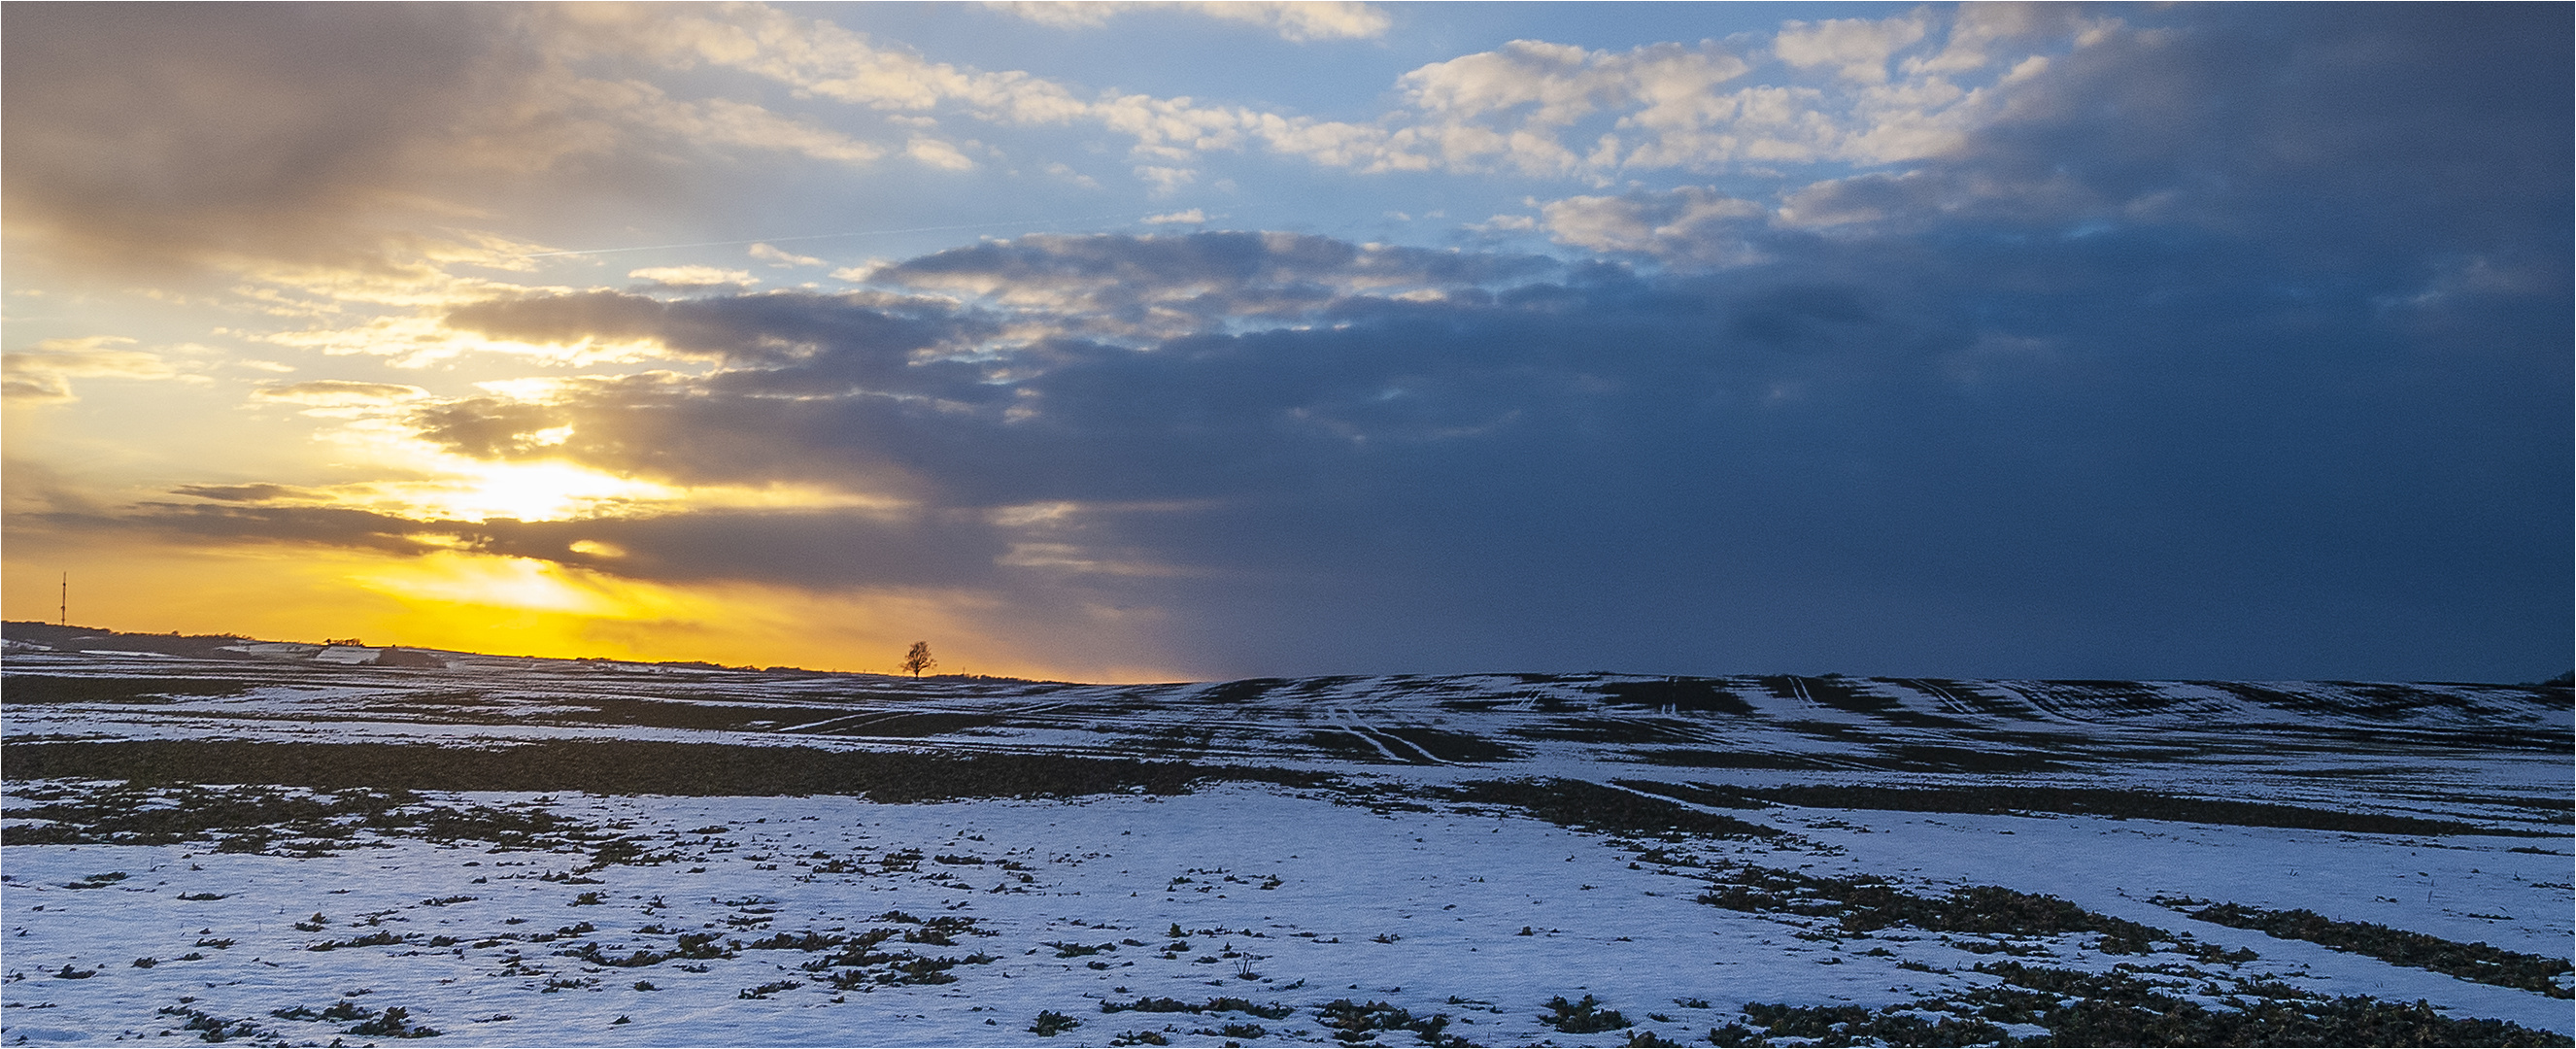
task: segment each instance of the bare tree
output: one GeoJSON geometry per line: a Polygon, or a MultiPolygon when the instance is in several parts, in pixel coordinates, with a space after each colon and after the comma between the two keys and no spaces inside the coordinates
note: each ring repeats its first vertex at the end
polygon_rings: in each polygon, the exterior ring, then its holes
{"type": "Polygon", "coordinates": [[[936,665],[936,661],[932,656],[927,641],[913,643],[900,667],[918,678],[923,671],[936,665]]]}

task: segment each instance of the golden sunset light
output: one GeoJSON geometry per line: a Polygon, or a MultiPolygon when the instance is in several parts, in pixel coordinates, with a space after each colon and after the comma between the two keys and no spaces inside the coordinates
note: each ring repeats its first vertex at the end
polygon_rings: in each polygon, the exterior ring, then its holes
{"type": "MultiPolygon", "coordinates": [[[[74,545],[44,549],[41,563],[70,565],[72,619],[143,623],[182,633],[231,633],[284,641],[356,636],[370,643],[530,656],[699,661],[731,666],[789,665],[819,670],[894,672],[906,645],[921,636],[940,636],[943,666],[954,672],[1053,680],[1160,681],[1180,677],[1170,668],[1098,658],[1136,643],[1125,626],[1095,617],[1083,647],[1049,649],[983,633],[977,622],[994,612],[932,591],[820,596],[795,588],[724,583],[677,585],[645,583],[546,561],[451,550],[401,556],[280,546],[236,546],[207,550],[128,544],[74,545]]],[[[12,610],[46,608],[56,600],[58,577],[10,561],[5,597],[12,610]]]]}
{"type": "MultiPolygon", "coordinates": [[[[2563,141],[2567,114],[2522,86],[2540,58],[2457,69],[2429,51],[2369,72],[2299,42],[2378,29],[2189,8],[2037,6],[782,5],[11,5],[0,126],[0,555],[9,617],[50,620],[68,571],[75,617],[126,630],[352,635],[473,650],[884,668],[924,638],[978,671],[1127,679],[1428,670],[1807,667],[1855,672],[2492,679],[2552,671],[2570,628],[2565,167],[2527,144],[2563,141]]],[[[2504,13],[2462,7],[2457,33],[2520,40],[2504,13]]]]}

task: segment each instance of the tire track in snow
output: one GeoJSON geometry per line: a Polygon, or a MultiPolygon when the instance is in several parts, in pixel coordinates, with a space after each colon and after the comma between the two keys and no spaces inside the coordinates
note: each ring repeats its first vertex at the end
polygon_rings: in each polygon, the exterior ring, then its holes
{"type": "Polygon", "coordinates": [[[1335,706],[1327,710],[1333,726],[1370,744],[1391,762],[1416,765],[1431,764],[1446,764],[1414,744],[1366,727],[1360,723],[1358,717],[1347,707],[1335,706]],[[1397,751],[1399,747],[1412,753],[1416,757],[1407,757],[1397,751]]]}
{"type": "Polygon", "coordinates": [[[1417,761],[1396,755],[1401,760],[1416,764],[1449,764],[1422,747],[1386,731],[1359,726],[1358,731],[1379,744],[1382,749],[1392,753],[1398,748],[1420,755],[1421,760],[1417,761]]]}

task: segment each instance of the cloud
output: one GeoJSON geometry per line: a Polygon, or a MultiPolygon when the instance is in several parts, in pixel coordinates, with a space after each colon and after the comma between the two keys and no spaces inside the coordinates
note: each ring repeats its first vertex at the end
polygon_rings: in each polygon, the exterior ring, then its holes
{"type": "Polygon", "coordinates": [[[1245,2],[1154,3],[1119,2],[1056,3],[1015,0],[988,0],[988,6],[1043,24],[1064,28],[1090,28],[1105,25],[1115,16],[1142,11],[1168,11],[1187,12],[1221,20],[1247,23],[1267,28],[1290,42],[1345,39],[1369,39],[1383,36],[1393,21],[1376,5],[1338,0],[1249,0],[1245,2]]]}
{"type": "Polygon", "coordinates": [[[597,12],[495,7],[193,8],[151,12],[100,6],[57,6],[11,14],[0,71],[0,140],[12,157],[1,187],[13,239],[42,245],[49,264],[166,275],[204,268],[269,281],[429,280],[425,272],[459,261],[507,266],[524,245],[496,245],[472,230],[420,231],[478,214],[491,199],[572,194],[672,201],[693,191],[682,158],[777,153],[842,167],[871,165],[890,149],[738,97],[684,97],[630,69],[634,56],[595,46],[597,12]]]}
{"type": "Polygon", "coordinates": [[[1090,176],[1082,174],[1069,166],[1061,162],[1051,162],[1044,169],[1045,173],[1053,177],[1063,179],[1087,189],[1099,189],[1099,183],[1090,176]]]}
{"type": "Polygon", "coordinates": [[[974,161],[964,155],[954,144],[929,136],[916,135],[909,142],[906,152],[911,158],[927,166],[954,171],[972,170],[975,166],[974,161]]]}
{"type": "MultiPolygon", "coordinates": [[[[1621,124],[1664,129],[1698,123],[1690,109],[1707,107],[1716,86],[1744,75],[1752,68],[1748,62],[1716,45],[1655,44],[1620,53],[1522,39],[1495,50],[1427,65],[1405,75],[1400,83],[1420,122],[1397,130],[1386,146],[1391,154],[1421,151],[1448,168],[1479,171],[1499,164],[1533,174],[1568,175],[1587,167],[1617,167],[1623,162],[1614,144],[1605,155],[1587,156],[1600,148],[1568,133],[1598,113],[1621,112],[1621,124]]],[[[1378,161],[1380,166],[1402,166],[1390,158],[1378,161]]]]}
{"type": "Polygon", "coordinates": [[[1580,180],[1633,171],[1827,163],[1805,174],[1610,186],[1532,206],[1565,258],[1368,244],[1293,232],[1020,236],[849,269],[841,295],[700,283],[689,296],[539,288],[419,307],[420,337],[575,351],[628,346],[639,370],[487,384],[477,396],[371,401],[372,421],[468,465],[521,471],[507,490],[428,511],[304,503],[357,496],[328,486],[221,484],[180,490],[197,501],[48,518],[63,527],[138,527],[215,542],[291,541],[401,552],[474,550],[644,580],[970,589],[1000,608],[1119,609],[1202,675],[1612,665],[1669,672],[1818,671],[2107,676],[2475,676],[2508,652],[2562,652],[2569,629],[2569,172],[2565,9],[2190,9],[2156,32],[1983,6],[1924,18],[1920,39],[1803,27],[1797,67],[1760,39],[1602,51],[1532,41],[1428,68],[1386,122],[1334,124],[1156,98],[1095,96],[1032,78],[944,66],[766,9],[566,9],[606,26],[588,46],[761,74],[815,99],[890,113],[1118,128],[1143,150],[1130,164],[1185,169],[1192,150],[1283,148],[1354,167],[1527,171],[1580,180]],[[613,479],[651,496],[534,503],[555,520],[503,520],[556,476],[613,479]],[[720,486],[813,494],[794,507],[688,497],[720,486]]]}
{"type": "MultiPolygon", "coordinates": [[[[494,102],[489,78],[509,75],[509,61],[491,49],[500,12],[414,8],[320,9],[132,9],[62,6],[11,13],[5,45],[0,135],[11,157],[5,188],[13,236],[40,237],[57,256],[75,261],[162,264],[244,252],[302,259],[354,257],[374,247],[346,226],[399,189],[419,186],[404,173],[415,165],[449,166],[454,161],[424,152],[423,132],[494,102]]],[[[486,142],[485,160],[526,143],[486,142]]]]}
{"type": "Polygon", "coordinates": [[[1580,196],[1547,203],[1542,210],[1546,226],[1556,242],[1608,253],[1632,253],[1705,265],[1739,265],[1760,259],[1750,245],[1771,212],[1762,205],[1722,194],[1707,187],[1686,186],[1662,193],[1637,192],[1617,197],[1580,196]]]}
{"type": "Polygon", "coordinates": [[[989,72],[931,61],[906,48],[880,46],[869,37],[826,21],[800,18],[767,6],[668,8],[648,5],[637,7],[584,6],[553,12],[572,28],[553,43],[568,54],[581,58],[640,57],[677,69],[706,64],[743,70],[796,88],[814,96],[893,113],[917,113],[950,102],[963,103],[983,118],[1035,123],[1054,122],[1082,113],[1087,107],[1062,85],[1018,72],[989,72]]]}
{"type": "MultiPolygon", "coordinates": [[[[967,120],[1012,127],[1085,126],[1127,141],[1131,172],[1162,196],[1198,182],[1208,152],[1265,151],[1358,171],[1504,172],[1605,186],[1625,174],[1831,163],[1881,166],[1949,154],[2031,92],[2032,70],[2130,39],[2116,22],[2057,14],[1982,10],[1788,27],[1764,48],[1758,40],[1657,43],[1618,52],[1529,39],[1423,66],[1397,80],[1395,109],[1336,118],[1091,88],[1020,72],[950,64],[798,12],[761,7],[573,5],[541,8],[202,8],[151,20],[115,8],[53,7],[12,17],[0,132],[14,156],[4,188],[13,238],[44,244],[51,261],[125,269],[214,267],[277,290],[269,309],[320,317],[351,296],[387,304],[476,295],[457,266],[525,267],[531,248],[461,229],[422,235],[423,219],[471,216],[490,201],[575,193],[670,201],[702,191],[703,160],[759,155],[846,169],[871,168],[898,154],[934,171],[970,171],[984,146],[906,124],[967,120]],[[795,112],[689,71],[714,66],[783,86],[795,112]]],[[[1259,22],[1301,40],[1383,33],[1387,16],[1366,5],[1225,4],[1205,13],[1259,22]]],[[[1105,5],[1039,8],[1046,18],[1108,18],[1105,5]]]]}
{"type": "Polygon", "coordinates": [[[945,251],[870,271],[868,280],[921,292],[970,297],[989,308],[1012,312],[1022,338],[1041,332],[1107,339],[1166,338],[1197,332],[1332,321],[1337,313],[1410,296],[1483,295],[1554,273],[1560,264],[1544,258],[1369,245],[1298,234],[1229,232],[1141,236],[1033,236],[945,251]]]}
{"type": "MultiPolygon", "coordinates": [[[[1425,65],[1398,78],[1401,108],[1360,119],[1333,119],[1141,94],[1091,90],[1020,71],[992,71],[938,62],[832,24],[769,8],[592,8],[571,11],[587,30],[580,45],[604,53],[650,56],[678,68],[710,63],[750,72],[808,95],[898,116],[942,112],[1009,126],[1089,125],[1130,139],[1136,174],[1168,192],[1192,176],[1200,154],[1258,148],[1364,172],[1449,170],[1605,181],[1620,172],[1725,170],[1746,165],[1841,163],[1882,165],[1940,155],[2007,107],[2030,73],[2059,52],[2096,46],[2120,33],[2117,20],[1978,12],[1941,17],[1923,13],[1876,22],[1789,23],[1767,49],[1787,67],[1764,64],[1765,50],[1742,41],[1665,42],[1613,52],[1533,39],[1425,65]]],[[[1348,9],[1316,5],[1223,4],[1219,16],[1358,26],[1348,9]]],[[[1095,24],[1120,10],[1112,4],[1029,7],[1030,16],[1066,24],[1095,24]]]]}
{"type": "Polygon", "coordinates": [[[1656,43],[1616,52],[1529,39],[1423,66],[1398,81],[1407,106],[1361,125],[1262,115],[1251,130],[1273,149],[1363,171],[1502,171],[1603,182],[1617,174],[1669,170],[1716,172],[1758,165],[1841,163],[1884,165],[1943,155],[1966,133],[1996,118],[2051,53],[2096,46],[2118,35],[2116,20],[1998,14],[1973,5],[1945,18],[1927,10],[1883,21],[1788,22],[1770,44],[1784,71],[1742,40],[1656,43]],[[1890,77],[1890,61],[1910,51],[1899,77],[1890,77]],[[1835,76],[1819,82],[1800,73],[1829,68],[1835,76]]]}
{"type": "Polygon", "coordinates": [[[1144,224],[1153,225],[1183,224],[1188,225],[1204,224],[1207,220],[1203,210],[1198,208],[1192,208],[1182,211],[1148,216],[1141,220],[1144,224]]]}
{"type": "Polygon", "coordinates": [[[428,390],[412,385],[340,380],[313,380],[296,383],[261,387],[253,390],[253,397],[260,400],[298,404],[327,409],[373,407],[396,404],[428,397],[428,390]]]}
{"type": "Polygon", "coordinates": [[[710,371],[560,380],[542,391],[423,405],[410,425],[457,455],[500,460],[539,455],[664,483],[794,483],[904,495],[904,513],[708,511],[532,523],[403,520],[277,507],[148,510],[133,527],[398,549],[474,549],[648,580],[760,580],[788,586],[933,585],[1163,610],[1157,638],[1220,672],[1367,667],[1522,665],[1556,651],[1649,668],[1792,665],[1830,658],[1855,671],[2002,665],[2042,673],[2169,665],[2175,645],[2245,669],[2463,652],[2468,635],[2512,630],[2547,587],[2516,586],[2534,552],[2562,546],[2565,384],[2563,289],[2512,336],[2516,365],[2430,389],[2396,360],[2433,349],[2352,291],[2323,304],[2274,297],[2292,259],[2248,242],[2108,234],[1994,246],[1951,230],[1853,241],[1776,232],[1758,261],[1714,275],[1555,267],[1450,252],[1374,255],[1366,246],[1284,235],[1032,238],[909,260],[875,275],[889,285],[989,279],[1056,290],[991,319],[979,303],[746,293],[672,303],[601,293],[490,303],[456,320],[525,337],[644,338],[708,356],[710,371]],[[1222,310],[1189,332],[1120,346],[1060,337],[1021,341],[1022,321],[1077,329],[1126,302],[1260,297],[1309,284],[1318,290],[1295,318],[1222,310]],[[2358,622],[2348,609],[2387,602],[2419,611],[2358,622]],[[2471,625],[2435,640],[2413,634],[2433,615],[2471,625]],[[2425,543],[2468,552],[2412,570],[2425,543]]]}
{"type": "Polygon", "coordinates": [[[241,503],[268,503],[290,500],[315,498],[318,493],[301,487],[268,483],[217,485],[201,484],[180,486],[172,490],[173,494],[222,502],[241,503]]]}
{"type": "Polygon", "coordinates": [[[628,277],[653,285],[676,289],[696,289],[725,286],[747,287],[758,284],[759,280],[748,271],[693,264],[681,266],[640,268],[629,272],[628,277]]]}
{"type": "Polygon", "coordinates": [[[1151,186],[1153,195],[1159,197],[1170,197],[1181,188],[1195,181],[1197,174],[1195,169],[1152,165],[1134,167],[1134,172],[1137,177],[1151,186]]]}
{"type": "MultiPolygon", "coordinates": [[[[2195,32],[2101,32],[2026,74],[1941,147],[1894,171],[1839,172],[1764,199],[1711,184],[1566,197],[1539,207],[1549,234],[1567,246],[1656,260],[1654,267],[1365,245],[1282,233],[1016,238],[874,266],[861,275],[884,300],[732,294],[678,304],[564,295],[477,307],[454,320],[566,338],[648,338],[706,356],[712,371],[583,383],[542,403],[466,401],[418,414],[420,433],[464,455],[504,455],[526,433],[573,426],[561,453],[600,468],[675,478],[749,478],[901,491],[929,515],[971,515],[991,529],[981,584],[1004,594],[1060,574],[1107,601],[1166,609],[1160,636],[1225,673],[1339,669],[1517,665],[1556,650],[1633,666],[2155,673],[2186,651],[2212,674],[2420,673],[2510,649],[2561,650],[2567,622],[2568,158],[2564,101],[2532,85],[2564,81],[2563,10],[2464,23],[2399,9],[2357,17],[2229,8],[2195,32]]],[[[1438,103],[1469,121],[1616,120],[1633,95],[1574,91],[1601,56],[1525,49],[1513,61],[1557,70],[1564,87],[1458,79],[1438,103]]],[[[1888,84],[1832,81],[1894,92],[1978,53],[1990,76],[2026,67],[2030,52],[1963,21],[1892,55],[1888,84]]]]}
{"type": "Polygon", "coordinates": [[[178,493],[215,501],[210,503],[147,503],[117,516],[39,512],[32,519],[56,527],[137,530],[207,541],[299,543],[417,555],[454,551],[546,561],[658,582],[747,581],[806,587],[972,586],[989,579],[1010,549],[973,519],[899,520],[830,513],[722,510],[674,516],[527,522],[506,519],[427,521],[351,508],[254,504],[298,497],[298,490],[281,486],[194,486],[178,493]]]}
{"type": "Polygon", "coordinates": [[[989,329],[981,320],[954,313],[949,303],[867,292],[827,295],[797,291],[664,301],[637,294],[598,291],[492,300],[460,306],[446,313],[444,323],[453,330],[540,345],[591,345],[601,343],[650,343],[666,355],[684,359],[712,359],[757,365],[804,359],[824,350],[865,353],[888,367],[901,366],[912,352],[953,344],[989,329]]]}
{"type": "Polygon", "coordinates": [[[1122,3],[1111,0],[1095,3],[1072,4],[1044,2],[1040,0],[985,0],[986,7],[1042,24],[1059,28],[1093,28],[1105,25],[1118,14],[1148,7],[1141,3],[1122,3]]]}
{"type": "MultiPolygon", "coordinates": [[[[612,81],[566,78],[554,87],[555,97],[579,100],[596,112],[702,145],[794,154],[863,169],[888,153],[885,147],[853,138],[847,134],[782,116],[758,105],[722,98],[700,101],[674,100],[654,85],[632,80],[612,81]]],[[[943,167],[972,166],[944,143],[916,137],[905,152],[915,159],[943,167]]]]}
{"type": "Polygon", "coordinates": [[[180,374],[156,353],[118,348],[134,344],[134,339],[111,336],[42,340],[31,349],[0,354],[0,392],[11,402],[25,405],[70,403],[77,400],[69,380],[75,378],[166,379],[180,374]]]}
{"type": "MultiPolygon", "coordinates": [[[[1344,345],[1318,356],[1187,337],[1263,323],[1283,332],[1309,318],[1330,321],[1448,309],[1472,317],[1479,303],[1555,270],[1546,260],[1373,247],[1285,234],[1200,234],[1183,237],[1043,237],[942,253],[870,273],[874,284],[967,292],[992,304],[935,308],[917,299],[897,313],[878,299],[776,293],[668,303],[603,293],[496,302],[453,312],[449,322],[485,335],[529,339],[645,340],[720,363],[703,377],[668,374],[557,382],[533,398],[472,398],[425,407],[414,416],[421,434],[457,453],[476,457],[559,456],[616,474],[656,477],[668,483],[809,482],[900,492],[962,510],[1055,499],[1046,488],[1016,490],[1001,474],[1037,479],[1052,461],[1097,450],[1090,437],[1059,448],[1057,441],[1170,396],[1173,410],[1228,428],[1283,426],[1314,441],[1448,441],[1508,422],[1515,409],[1444,393],[1442,376],[1333,375],[1336,360],[1427,358],[1344,345]],[[987,462],[997,475],[989,485],[958,475],[951,454],[987,462]],[[1082,331],[1114,331],[1138,340],[1132,350],[1083,341],[1082,331]],[[539,450],[528,438],[540,431],[567,435],[539,450]],[[825,445],[841,450],[809,456],[788,451],[825,445]]],[[[1132,476],[1107,488],[1073,492],[1078,503],[1162,497],[1168,484],[1207,468],[1180,464],[1152,431],[1137,431],[1132,476]],[[1167,481],[1153,477],[1157,462],[1176,471],[1167,481]]]]}
{"type": "Polygon", "coordinates": [[[746,250],[751,257],[769,262],[774,267],[813,267],[826,265],[825,260],[817,257],[798,255],[765,243],[755,243],[746,250]]]}
{"type": "Polygon", "coordinates": [[[1368,39],[1383,36],[1393,22],[1377,5],[1339,0],[1306,3],[1301,0],[1273,0],[1248,3],[1213,2],[1198,4],[1198,9],[1211,17],[1264,25],[1291,42],[1342,39],[1368,39]]]}
{"type": "Polygon", "coordinates": [[[1927,26],[1920,14],[1873,21],[1865,19],[1831,19],[1812,24],[1799,21],[1786,22],[1775,38],[1772,51],[1785,61],[1798,68],[1832,67],[1841,78],[1866,83],[1885,83],[1888,79],[1888,61],[1893,54],[1925,38],[1927,26]]]}

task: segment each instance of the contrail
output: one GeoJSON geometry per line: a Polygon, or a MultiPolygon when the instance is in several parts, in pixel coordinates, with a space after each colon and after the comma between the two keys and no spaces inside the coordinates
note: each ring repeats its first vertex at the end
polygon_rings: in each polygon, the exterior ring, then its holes
{"type": "Polygon", "coordinates": [[[525,253],[522,258],[558,257],[718,246],[727,246],[930,232],[943,232],[1036,224],[1056,224],[1126,216],[1126,212],[1056,219],[1003,221],[986,223],[891,229],[705,242],[525,253]]]}

